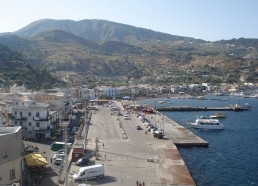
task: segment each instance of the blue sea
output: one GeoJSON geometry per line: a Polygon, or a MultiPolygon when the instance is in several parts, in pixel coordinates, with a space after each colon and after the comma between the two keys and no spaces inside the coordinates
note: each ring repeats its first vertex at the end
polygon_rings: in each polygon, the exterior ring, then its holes
{"type": "MultiPolygon", "coordinates": [[[[224,124],[224,130],[213,131],[211,130],[189,129],[194,133],[203,139],[209,142],[209,147],[189,147],[179,148],[180,153],[184,160],[193,178],[198,186],[241,186],[258,185],[258,99],[252,98],[242,98],[230,96],[226,97],[218,96],[205,96],[205,100],[189,99],[164,98],[145,100],[142,102],[154,105],[158,107],[167,106],[204,106],[208,107],[225,106],[231,104],[239,104],[243,106],[246,104],[252,106],[252,110],[246,111],[224,111],[226,118],[220,119],[220,122],[224,124]]],[[[165,115],[183,126],[186,120],[195,121],[196,117],[201,116],[209,116],[216,113],[215,111],[179,112],[173,112],[161,112],[165,115]]]]}

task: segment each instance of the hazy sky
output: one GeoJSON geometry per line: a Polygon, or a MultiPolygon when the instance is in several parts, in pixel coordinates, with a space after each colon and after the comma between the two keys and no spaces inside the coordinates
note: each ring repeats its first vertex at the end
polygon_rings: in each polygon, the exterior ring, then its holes
{"type": "Polygon", "coordinates": [[[68,19],[72,20],[93,19],[102,19],[127,24],[134,26],[146,28],[170,34],[197,38],[211,41],[223,39],[228,39],[244,37],[247,38],[258,38],[258,0],[0,0],[0,33],[5,32],[10,32],[18,30],[32,22],[41,19],[68,19]]]}

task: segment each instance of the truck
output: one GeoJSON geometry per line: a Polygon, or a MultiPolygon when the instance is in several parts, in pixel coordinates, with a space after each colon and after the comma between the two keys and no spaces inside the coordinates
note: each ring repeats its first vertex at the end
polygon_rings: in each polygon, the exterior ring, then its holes
{"type": "MultiPolygon", "coordinates": [[[[65,142],[55,142],[51,144],[51,150],[53,151],[57,151],[61,149],[65,149],[65,142]]],[[[72,143],[66,143],[67,147],[68,152],[71,148],[72,146],[72,143]]]]}
{"type": "Polygon", "coordinates": [[[85,167],[81,167],[77,173],[73,175],[73,180],[76,181],[90,179],[98,177],[103,177],[104,175],[104,165],[100,164],[96,164],[98,165],[87,166],[85,167]]]}

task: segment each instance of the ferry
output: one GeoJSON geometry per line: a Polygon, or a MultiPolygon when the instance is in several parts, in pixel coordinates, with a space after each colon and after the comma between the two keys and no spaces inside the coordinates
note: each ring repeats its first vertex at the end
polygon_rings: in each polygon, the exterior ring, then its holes
{"type": "Polygon", "coordinates": [[[194,123],[188,123],[186,124],[193,128],[206,129],[224,129],[224,125],[220,123],[218,119],[202,119],[198,118],[194,123]]]}

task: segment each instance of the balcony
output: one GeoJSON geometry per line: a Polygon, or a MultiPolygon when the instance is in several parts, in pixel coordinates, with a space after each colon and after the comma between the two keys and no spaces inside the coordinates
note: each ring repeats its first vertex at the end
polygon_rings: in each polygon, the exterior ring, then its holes
{"type": "Polygon", "coordinates": [[[36,121],[48,121],[52,118],[50,117],[33,117],[33,120],[36,121]]]}
{"type": "Polygon", "coordinates": [[[18,120],[27,120],[27,117],[25,116],[12,115],[11,118],[11,119],[18,120]]]}
{"type": "Polygon", "coordinates": [[[40,129],[40,127],[33,127],[34,131],[39,131],[40,129]]]}

